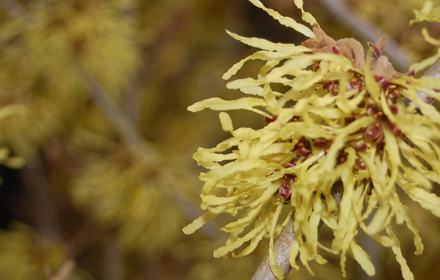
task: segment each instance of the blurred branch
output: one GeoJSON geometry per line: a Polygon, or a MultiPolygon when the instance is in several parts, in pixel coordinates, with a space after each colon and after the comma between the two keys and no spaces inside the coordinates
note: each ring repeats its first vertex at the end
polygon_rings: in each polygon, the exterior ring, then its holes
{"type": "MultiPolygon", "coordinates": [[[[106,116],[111,123],[118,129],[124,141],[128,145],[137,145],[143,143],[142,138],[139,134],[136,129],[131,123],[130,119],[124,114],[112,100],[109,95],[93,76],[84,68],[83,68],[86,87],[87,87],[90,96],[106,116]]],[[[150,155],[153,155],[153,151],[149,150],[150,155]]]]}
{"type": "Polygon", "coordinates": [[[50,240],[62,240],[57,219],[56,214],[57,213],[55,203],[50,192],[44,169],[39,155],[36,155],[21,171],[23,182],[28,196],[32,203],[33,219],[39,235],[50,240]]]}
{"type": "MultiPolygon", "coordinates": [[[[294,222],[292,218],[281,232],[280,235],[274,243],[274,248],[276,256],[276,260],[278,264],[281,268],[285,278],[291,270],[290,261],[290,248],[293,241],[295,237],[294,228],[294,222]]],[[[266,256],[258,267],[251,280],[277,280],[270,267],[269,258],[268,253],[266,256]]],[[[335,201],[338,206],[342,198],[343,192],[343,187],[340,181],[334,185],[332,189],[332,193],[335,201]]]]}
{"type": "Polygon", "coordinates": [[[190,8],[188,3],[180,3],[171,17],[165,21],[165,23],[160,26],[157,32],[158,37],[151,46],[148,47],[143,58],[142,66],[139,72],[133,80],[125,100],[125,108],[129,118],[130,118],[136,126],[139,121],[140,107],[142,103],[141,100],[142,95],[141,95],[144,85],[153,78],[154,73],[158,66],[165,49],[165,46],[171,43],[177,36],[181,34],[183,29],[185,28],[190,17],[190,13],[189,12],[190,8]]]}
{"type": "MultiPolygon", "coordinates": [[[[371,22],[359,16],[342,0],[320,0],[321,3],[342,23],[365,40],[374,43],[387,33],[384,32],[371,22]]],[[[387,57],[389,57],[393,64],[402,71],[406,71],[410,64],[408,59],[409,55],[405,52],[395,40],[389,36],[387,36],[387,43],[385,44],[384,51],[387,57]]]]}
{"type": "MultiPolygon", "coordinates": [[[[151,158],[144,160],[154,160],[154,156],[157,156],[153,150],[149,147],[145,143],[132,122],[123,111],[122,112],[112,100],[109,95],[94,77],[83,68],[85,75],[85,82],[90,95],[107,117],[119,131],[124,140],[127,145],[134,145],[138,149],[144,149],[151,158]]],[[[201,210],[193,205],[194,204],[181,193],[176,190],[172,197],[185,215],[191,220],[195,219],[203,214],[201,210]]],[[[213,238],[217,236],[213,232],[213,228],[217,226],[213,224],[208,227],[204,227],[204,230],[208,237],[213,238]]]]}
{"type": "Polygon", "coordinates": [[[104,279],[109,280],[120,280],[124,279],[123,272],[123,262],[121,253],[117,239],[114,235],[108,238],[105,244],[105,250],[104,255],[106,266],[105,264],[104,279]]]}

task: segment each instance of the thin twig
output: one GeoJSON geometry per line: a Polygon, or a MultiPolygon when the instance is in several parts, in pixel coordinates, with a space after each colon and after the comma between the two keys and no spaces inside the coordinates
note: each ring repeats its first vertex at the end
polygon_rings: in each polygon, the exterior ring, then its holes
{"type": "MultiPolygon", "coordinates": [[[[292,219],[291,219],[281,232],[280,235],[274,243],[274,248],[276,256],[276,260],[282,271],[285,278],[291,270],[291,266],[289,261],[290,257],[290,248],[293,241],[295,237],[294,230],[294,223],[292,219]]],[[[269,256],[268,253],[259,266],[251,279],[252,280],[277,280],[276,276],[272,273],[269,262],[269,256]]],[[[342,198],[343,192],[343,187],[341,181],[338,181],[332,188],[332,193],[335,201],[338,206],[342,198]]]]}
{"type": "Polygon", "coordinates": [[[92,75],[85,69],[83,69],[85,83],[87,87],[90,96],[106,116],[113,125],[118,129],[126,144],[131,145],[137,145],[142,143],[142,139],[135,127],[131,125],[131,121],[129,119],[118,107],[111,99],[109,95],[92,75]]]}
{"type": "MultiPolygon", "coordinates": [[[[375,25],[369,21],[358,16],[347,4],[340,0],[320,0],[323,5],[340,21],[354,32],[367,41],[375,42],[385,35],[385,33],[375,25]]],[[[386,55],[398,69],[406,71],[410,63],[406,57],[409,57],[396,41],[389,36],[387,36],[387,43],[385,44],[384,51],[386,55]]]]}
{"type": "MultiPolygon", "coordinates": [[[[291,269],[289,259],[290,253],[289,255],[290,247],[295,237],[294,230],[294,223],[291,218],[280,234],[278,238],[274,243],[274,249],[276,253],[276,260],[282,270],[284,276],[285,278],[291,269]]],[[[257,269],[251,280],[277,280],[271,270],[269,260],[269,255],[266,256],[261,263],[257,269]]]]}

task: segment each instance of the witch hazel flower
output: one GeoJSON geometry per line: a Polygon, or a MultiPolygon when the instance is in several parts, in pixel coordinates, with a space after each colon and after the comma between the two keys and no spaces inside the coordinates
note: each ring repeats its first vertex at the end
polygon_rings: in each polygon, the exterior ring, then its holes
{"type": "Polygon", "coordinates": [[[405,74],[396,71],[382,52],[386,38],[370,44],[366,56],[360,43],[353,39],[336,40],[326,35],[314,18],[303,10],[302,1],[293,1],[302,12],[302,20],[311,25],[311,29],[266,7],[258,0],[249,1],[283,24],[310,38],[300,45],[274,43],[258,38],[246,38],[228,31],[233,38],[260,50],[234,65],[222,78],[230,80],[244,64],[252,60],[261,60],[266,62],[255,78],[236,79],[227,84],[227,88],[239,90],[245,95],[235,100],[212,98],[198,102],[188,108],[192,112],[209,109],[218,111],[222,128],[233,135],[213,148],[199,148],[193,156],[197,163],[208,170],[199,176],[203,183],[201,207],[206,213],[183,229],[189,235],[220,214],[226,213],[238,218],[220,229],[230,234],[226,244],[214,251],[215,258],[232,254],[235,258],[250,254],[264,237],[269,239],[269,258],[272,271],[279,280],[284,276],[275,259],[274,241],[289,220],[293,219],[295,236],[290,248],[290,265],[298,270],[298,261],[310,270],[309,261],[315,261],[323,265],[326,261],[321,255],[322,250],[341,255],[341,269],[345,276],[346,253],[350,254],[370,276],[375,274],[375,269],[368,255],[355,241],[360,229],[384,246],[391,248],[401,266],[403,277],[407,280],[414,278],[401,252],[399,242],[390,223],[404,224],[413,232],[416,254],[422,254],[423,245],[408,207],[402,204],[397,189],[402,189],[405,194],[435,215],[440,217],[440,198],[431,192],[435,183],[440,183],[440,149],[436,143],[440,138],[440,113],[431,105],[422,101],[417,92],[421,92],[433,100],[439,100],[440,81],[429,77],[415,78],[413,70],[405,74]],[[235,128],[227,110],[250,110],[266,120],[267,125],[259,129],[245,127],[235,128]],[[322,222],[333,231],[334,237],[330,249],[318,241],[318,230],[322,222]],[[285,91],[277,91],[279,83],[284,85],[285,91]],[[335,199],[335,192],[342,193],[342,199],[335,199]]]}

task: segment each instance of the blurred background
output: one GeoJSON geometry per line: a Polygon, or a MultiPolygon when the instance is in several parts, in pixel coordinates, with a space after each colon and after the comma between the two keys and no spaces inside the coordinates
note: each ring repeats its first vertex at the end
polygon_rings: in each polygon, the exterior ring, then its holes
{"type": "MultiPolygon", "coordinates": [[[[225,216],[192,235],[185,237],[181,228],[202,214],[199,195],[202,184],[197,177],[202,171],[191,158],[197,147],[211,147],[228,137],[219,124],[217,113],[208,110],[193,115],[185,109],[195,102],[209,97],[236,98],[240,93],[226,90],[222,75],[231,65],[255,51],[227,36],[226,29],[244,36],[264,38],[276,42],[302,43],[306,38],[283,26],[245,0],[0,0],[0,158],[3,164],[0,169],[0,279],[5,280],[65,280],[70,279],[123,280],[157,279],[162,280],[187,279],[215,280],[249,279],[267,251],[267,242],[263,242],[255,252],[244,258],[215,259],[211,252],[225,242],[226,235],[217,230],[230,218],[225,216]]],[[[420,31],[425,26],[433,37],[440,38],[440,24],[407,24],[413,17],[413,9],[421,9],[423,0],[306,0],[304,9],[313,14],[326,32],[335,39],[354,37],[365,45],[385,34],[389,39],[390,51],[398,69],[404,73],[408,64],[435,54],[437,50],[423,41],[420,31]]],[[[425,245],[425,253],[415,257],[412,237],[407,230],[398,231],[403,252],[416,279],[440,279],[440,221],[403,196],[402,200],[411,207],[425,245]]],[[[341,277],[339,256],[323,254],[330,262],[325,266],[313,265],[316,276],[311,276],[305,268],[291,272],[288,279],[402,279],[400,269],[392,252],[379,246],[359,231],[358,241],[369,253],[376,267],[376,276],[370,277],[349,257],[347,278],[341,277]]],[[[266,0],[265,5],[300,21],[300,14],[291,0],[266,0]]],[[[265,120],[246,112],[233,112],[234,126],[262,127],[265,120]]],[[[245,66],[238,76],[255,76],[262,65],[256,62],[245,66]]],[[[331,244],[331,233],[324,226],[320,232],[322,244],[331,244]]]]}

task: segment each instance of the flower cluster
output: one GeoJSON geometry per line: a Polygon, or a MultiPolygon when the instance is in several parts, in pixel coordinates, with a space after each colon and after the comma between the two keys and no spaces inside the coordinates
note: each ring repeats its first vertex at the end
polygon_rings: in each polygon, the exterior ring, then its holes
{"type": "MultiPolygon", "coordinates": [[[[318,249],[341,254],[341,267],[344,275],[346,254],[352,255],[370,276],[376,272],[368,255],[355,241],[359,227],[383,246],[391,248],[401,266],[405,280],[413,279],[390,223],[405,224],[414,234],[417,255],[423,252],[423,246],[410,211],[399,199],[397,188],[401,188],[409,197],[434,214],[440,217],[440,198],[430,192],[434,183],[440,183],[440,149],[435,141],[440,139],[440,115],[432,105],[423,102],[418,95],[420,91],[433,99],[439,99],[440,81],[425,77],[416,79],[413,71],[406,74],[397,73],[382,52],[385,38],[369,45],[370,49],[366,56],[360,44],[353,39],[335,40],[326,35],[310,14],[304,12],[301,1],[294,1],[302,13],[303,20],[313,26],[313,30],[266,7],[259,0],[250,0],[254,5],[263,9],[282,24],[290,27],[310,38],[301,45],[279,44],[256,38],[245,38],[229,32],[233,38],[261,50],[235,64],[222,78],[229,79],[249,60],[261,60],[265,62],[256,78],[237,79],[227,84],[227,88],[239,90],[248,96],[233,100],[214,98],[201,101],[189,107],[189,111],[196,112],[207,108],[220,111],[220,119],[223,129],[233,136],[210,149],[199,148],[193,157],[209,172],[201,173],[200,178],[204,182],[201,207],[208,212],[183,229],[185,233],[192,233],[208,221],[223,213],[238,215],[238,219],[224,226],[222,230],[231,234],[226,244],[213,252],[216,258],[232,252],[234,257],[250,254],[263,238],[269,238],[269,255],[272,271],[280,280],[284,276],[276,263],[273,241],[290,219],[294,220],[295,237],[290,248],[290,264],[296,269],[298,260],[309,269],[308,261],[325,262],[318,249]],[[267,125],[261,129],[235,128],[229,115],[225,111],[238,109],[250,110],[265,118],[267,125]],[[318,242],[318,229],[322,222],[335,233],[331,248],[327,248],[318,242]]],[[[430,64],[426,61],[414,68],[418,70],[430,64]]]]}

